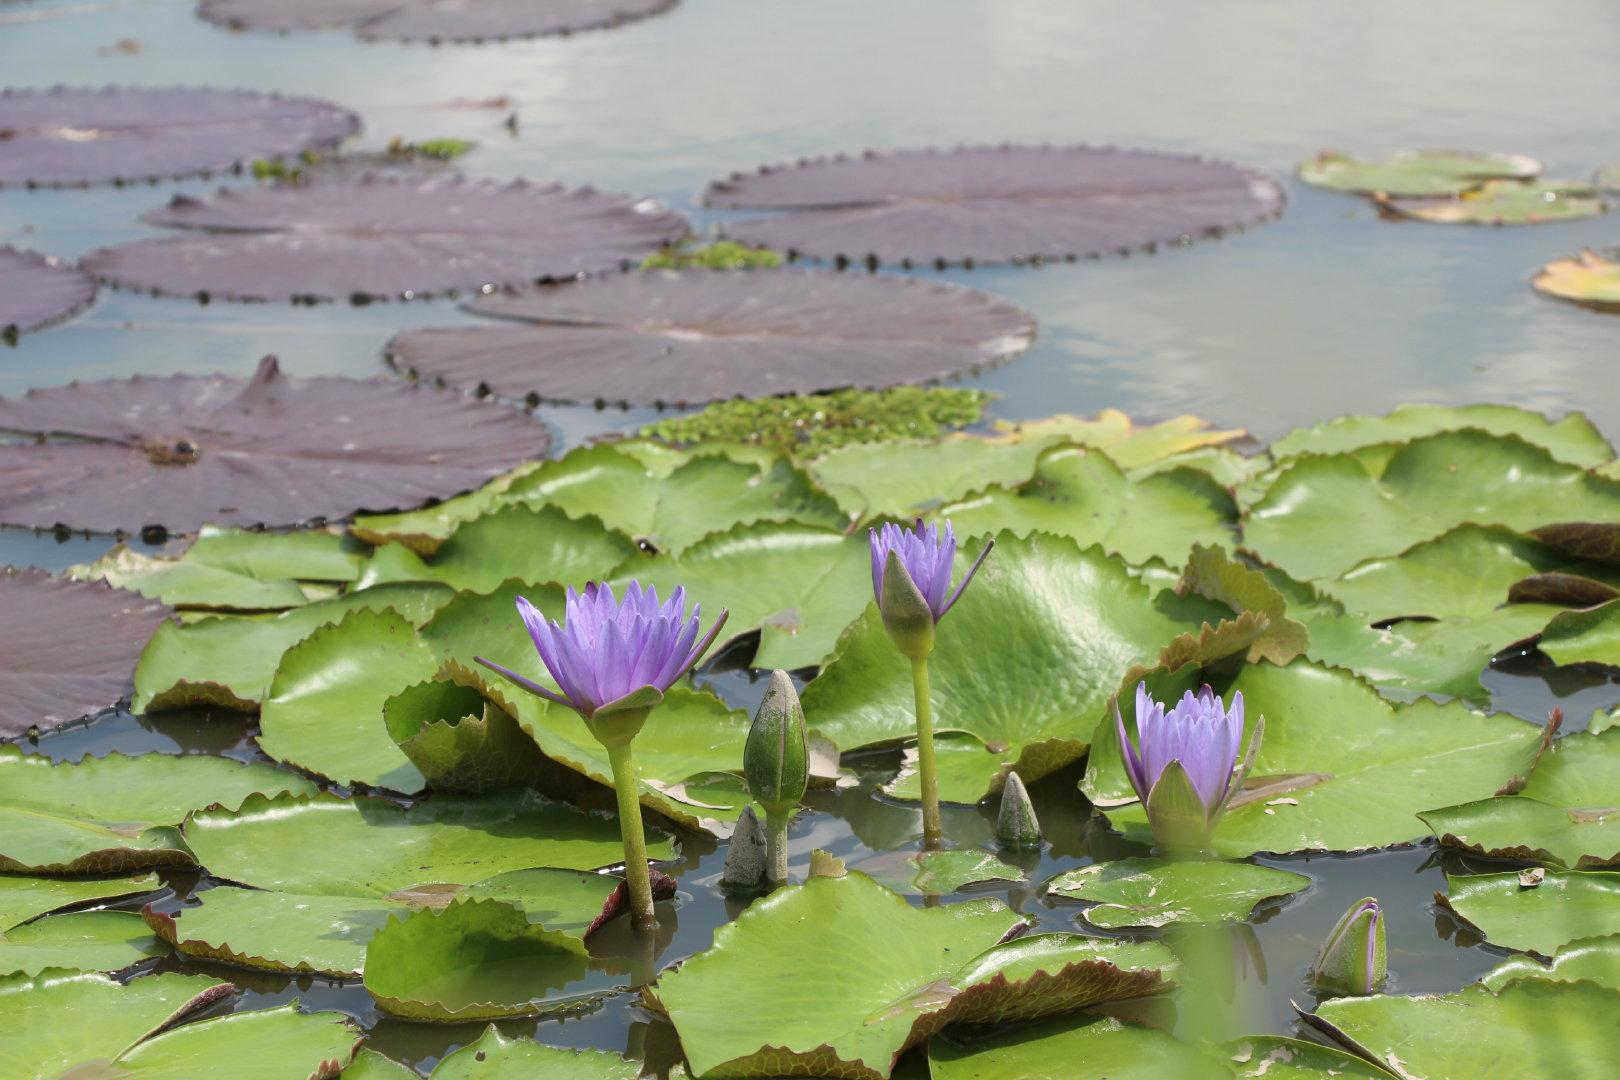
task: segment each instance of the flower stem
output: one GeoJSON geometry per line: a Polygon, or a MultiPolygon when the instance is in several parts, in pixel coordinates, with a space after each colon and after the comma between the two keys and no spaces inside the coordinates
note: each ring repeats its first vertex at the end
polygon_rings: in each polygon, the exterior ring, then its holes
{"type": "Polygon", "coordinates": [[[612,770],[625,856],[625,871],[633,926],[638,931],[656,930],[657,920],[653,902],[640,805],[636,771],[631,752],[631,744],[628,740],[619,745],[606,747],[612,770]]]}
{"type": "Polygon", "coordinates": [[[918,742],[918,763],[922,804],[925,848],[936,849],[941,846],[943,836],[937,784],[937,776],[927,662],[926,657],[912,659],[918,742]]]}
{"type": "Polygon", "coordinates": [[[767,810],[766,830],[767,834],[767,878],[771,885],[776,886],[786,884],[788,880],[787,837],[788,826],[792,816],[792,809],[767,810]]]}

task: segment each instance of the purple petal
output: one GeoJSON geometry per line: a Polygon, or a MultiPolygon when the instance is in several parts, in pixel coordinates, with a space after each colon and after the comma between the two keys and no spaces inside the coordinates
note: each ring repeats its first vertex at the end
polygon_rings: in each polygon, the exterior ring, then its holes
{"type": "Polygon", "coordinates": [[[1128,777],[1140,800],[1145,803],[1147,798],[1148,788],[1143,776],[1142,762],[1128,736],[1118,704],[1115,698],[1113,709],[1122,756],[1128,777]]]}

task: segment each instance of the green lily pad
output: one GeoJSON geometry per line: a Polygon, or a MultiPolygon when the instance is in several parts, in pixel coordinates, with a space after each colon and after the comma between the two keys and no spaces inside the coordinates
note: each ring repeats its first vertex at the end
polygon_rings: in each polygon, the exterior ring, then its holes
{"type": "Polygon", "coordinates": [[[1348,1080],[1389,1080],[1392,1074],[1348,1053],[1315,1043],[1273,1035],[1258,1035],[1232,1040],[1223,1045],[1237,1077],[1273,1080],[1317,1080],[1322,1077],[1341,1078],[1348,1080]]]}
{"type": "Polygon", "coordinates": [[[424,558],[430,558],[459,525],[490,512],[502,504],[506,492],[514,481],[543,467],[544,461],[532,461],[521,464],[474,490],[420,509],[382,514],[355,514],[350,525],[351,534],[368,543],[381,546],[397,542],[424,558]]]}
{"type": "Polygon", "coordinates": [[[504,506],[458,525],[428,562],[404,544],[388,544],[377,549],[365,566],[360,582],[362,587],[391,582],[439,582],[473,592],[489,592],[511,578],[533,583],[550,582],[575,583],[600,579],[636,550],[627,537],[606,528],[594,517],[574,519],[556,508],[519,505],[504,506]]]}
{"type": "Polygon", "coordinates": [[[405,903],[379,899],[272,892],[221,886],[200,893],[201,903],[168,915],[148,907],[141,916],[156,936],[185,956],[218,961],[252,969],[292,973],[313,973],[349,978],[361,975],[367,941],[391,916],[411,910],[405,903]]]}
{"type": "Polygon", "coordinates": [[[1072,537],[1083,545],[1096,544],[1134,564],[1157,558],[1176,566],[1185,562],[1193,544],[1231,544],[1237,511],[1229,493],[1206,474],[1185,468],[1131,480],[1100,450],[1058,446],[1044,452],[1031,479],[1015,490],[990,490],[940,509],[940,516],[951,519],[960,535],[992,535],[1005,529],[1023,537],[1034,531],[1072,537]]]}
{"type": "Polygon", "coordinates": [[[1205,420],[1189,415],[1181,415],[1153,425],[1138,426],[1126,414],[1114,409],[1104,409],[1091,419],[1061,414],[1042,420],[1019,422],[998,421],[997,429],[1022,441],[1051,444],[1069,442],[1103,450],[1121,469],[1135,470],[1162,463],[1176,455],[1221,445],[1246,435],[1242,430],[1214,430],[1205,420]]]}
{"type": "Polygon", "coordinates": [[[505,499],[555,506],[572,517],[596,516],[609,527],[667,552],[677,553],[708,533],[759,521],[788,521],[835,527],[844,521],[835,504],[815,489],[804,473],[782,458],[767,468],[735,461],[722,454],[695,454],[665,476],[658,476],[633,455],[609,443],[573,451],[565,458],[547,463],[511,484],[505,499]]]}
{"type": "MultiPolygon", "coordinates": [[[[1255,717],[1265,716],[1265,733],[1250,779],[1247,801],[1229,808],[1213,834],[1213,847],[1224,857],[1242,857],[1258,852],[1353,851],[1414,842],[1424,834],[1416,813],[1455,798],[1490,796],[1515,776],[1525,776],[1538,751],[1542,729],[1506,715],[1481,715],[1458,703],[1439,704],[1426,700],[1394,704],[1348,672],[1298,660],[1285,667],[1265,664],[1246,665],[1234,680],[1211,679],[1224,697],[1241,690],[1250,729],[1255,717]]],[[[1129,839],[1151,843],[1146,817],[1121,767],[1114,723],[1100,723],[1081,789],[1129,839]]],[[[1175,697],[1204,676],[1191,666],[1173,674],[1161,671],[1147,678],[1159,701],[1175,697]]],[[[1120,708],[1134,731],[1134,701],[1122,694],[1120,708]]]]}
{"type": "Polygon", "coordinates": [[[1620,667],[1620,600],[1603,603],[1590,609],[1559,612],[1552,617],[1542,633],[1538,648],[1560,665],[1591,663],[1620,667]]]}
{"type": "Polygon", "coordinates": [[[1537,176],[1543,167],[1535,159],[1519,155],[1420,150],[1399,152],[1381,160],[1360,159],[1334,151],[1325,151],[1301,163],[1299,169],[1300,178],[1313,185],[1362,194],[1380,193],[1395,196],[1434,196],[1458,194],[1496,178],[1524,180],[1537,176]]]}
{"type": "Polygon", "coordinates": [[[1265,660],[1284,665],[1310,649],[1310,636],[1307,627],[1289,616],[1287,598],[1261,571],[1247,567],[1231,559],[1222,548],[1194,545],[1183,573],[1176,587],[1179,593],[1196,593],[1212,601],[1228,605],[1236,615],[1250,610],[1266,617],[1266,629],[1249,647],[1246,657],[1250,662],[1265,660]]]}
{"type": "Polygon", "coordinates": [[[1297,578],[1337,577],[1369,558],[1397,554],[1466,522],[1503,525],[1523,532],[1547,524],[1579,520],[1606,521],[1620,519],[1620,484],[1556,460],[1550,453],[1515,436],[1493,436],[1479,430],[1459,430],[1418,438],[1394,449],[1380,469],[1353,453],[1302,457],[1287,466],[1249,511],[1244,527],[1245,546],[1297,578]]]}
{"type": "Polygon", "coordinates": [[[238,1013],[180,1026],[147,1039],[124,1051],[112,1063],[88,1062],[69,1074],[135,1080],[210,1075],[222,1061],[228,1061],[233,1080],[279,1080],[291,1076],[331,1076],[351,1059],[363,1035],[349,1016],[338,1012],[304,1013],[295,1001],[281,1007],[238,1013]]]}
{"type": "Polygon", "coordinates": [[[439,584],[398,584],[359,591],[264,618],[209,617],[186,625],[167,624],[160,626],[143,653],[136,670],[132,709],[138,713],[190,705],[210,705],[249,712],[255,711],[268,692],[282,653],[325,624],[336,622],[351,611],[393,609],[414,624],[423,622],[452,596],[451,590],[439,584]]]}
{"type": "Polygon", "coordinates": [[[1370,1059],[1384,1064],[1398,1075],[1414,1077],[1483,1077],[1531,1073],[1563,1080],[1597,1080],[1620,1073],[1620,1040],[1614,1039],[1614,1017],[1620,1014],[1620,992],[1588,984],[1525,979],[1510,984],[1497,993],[1476,986],[1451,994],[1423,996],[1382,995],[1333,999],[1320,1005],[1315,1016],[1330,1026],[1333,1035],[1370,1059]]]}
{"type": "Polygon", "coordinates": [[[118,971],[153,956],[163,955],[167,950],[156,940],[137,914],[118,911],[90,911],[49,916],[13,929],[0,936],[0,975],[15,974],[37,975],[49,968],[90,971],[118,971]]]}
{"type": "Polygon", "coordinates": [[[65,575],[81,581],[104,581],[113,586],[135,592],[177,608],[248,612],[281,610],[305,605],[309,598],[296,581],[284,579],[265,581],[197,561],[146,556],[119,543],[94,563],[69,568],[65,575]]]}
{"type": "MultiPolygon", "coordinates": [[[[215,876],[255,887],[319,895],[381,898],[397,891],[425,885],[474,883],[502,871],[538,866],[590,869],[622,862],[623,850],[616,822],[525,793],[499,793],[471,800],[435,796],[407,809],[378,798],[339,799],[325,794],[308,799],[253,797],[237,812],[212,810],[195,813],[184,825],[185,840],[215,876]]],[[[648,833],[649,859],[672,858],[672,843],[663,833],[648,833]]]]}
{"type": "Polygon", "coordinates": [[[1290,872],[1247,863],[1207,861],[1168,863],[1145,859],[1128,859],[1087,866],[1060,874],[1045,885],[1047,894],[1092,903],[1082,914],[1086,921],[1101,928],[1161,927],[1174,922],[1212,923],[1245,921],[1259,903],[1301,891],[1310,885],[1310,879],[1290,872]]]}
{"type": "Polygon", "coordinates": [[[633,579],[655,587],[666,598],[678,585],[712,617],[723,608],[731,612],[716,653],[745,634],[758,632],[760,639],[750,663],[754,668],[790,670],[819,665],[832,650],[844,628],[858,616],[872,597],[869,545],[864,534],[856,536],[794,524],[762,523],[742,526],[704,538],[674,557],[647,553],[630,558],[614,572],[616,586],[633,579]]]}
{"type": "Polygon", "coordinates": [[[113,902],[132,898],[161,888],[155,873],[134,877],[107,879],[54,879],[6,874],[0,876],[0,933],[4,933],[19,924],[45,914],[65,908],[97,902],[113,902]]]}
{"type": "Polygon", "coordinates": [[[30,1063],[40,1076],[58,1076],[78,1062],[109,1061],[156,1030],[235,992],[231,985],[208,977],[167,973],[145,976],[124,984],[104,975],[82,972],[50,971],[36,977],[13,976],[0,978],[0,1061],[30,1063]]]}
{"type": "Polygon", "coordinates": [[[1494,226],[1536,224],[1597,216],[1607,212],[1608,206],[1595,186],[1582,181],[1542,180],[1527,182],[1492,180],[1450,199],[1392,198],[1379,201],[1381,206],[1400,215],[1432,223],[1486,225],[1494,226]]]}
{"type": "MultiPolygon", "coordinates": [[[[622,877],[545,867],[505,872],[473,884],[457,894],[459,898],[498,900],[520,909],[530,921],[551,930],[584,940],[620,911],[623,905],[624,883],[622,877]]],[[[654,873],[652,884],[655,898],[666,898],[674,894],[674,879],[654,873]]]]}
{"type": "Polygon", "coordinates": [[[1560,981],[1587,980],[1612,989],[1620,990],[1620,933],[1573,940],[1559,947],[1547,962],[1525,955],[1510,957],[1482,977],[1480,981],[1489,989],[1499,990],[1515,979],[1532,978],[1560,981]]]}
{"type": "Polygon", "coordinates": [[[991,486],[1015,486],[1029,480],[1044,449],[1061,438],[984,437],[959,434],[939,439],[876,442],[835,449],[808,464],[810,475],[828,492],[851,519],[862,520],[878,516],[905,518],[927,514],[950,501],[991,486]]]}
{"type": "MultiPolygon", "coordinates": [[[[1605,310],[1620,307],[1620,262],[1588,249],[1575,257],[1554,260],[1545,264],[1532,279],[1532,286],[1538,291],[1557,298],[1605,310]]],[[[1620,189],[1620,177],[1605,185],[1611,191],[1620,189]]]]}
{"type": "Polygon", "coordinates": [[[1610,729],[1602,732],[1578,732],[1554,740],[1538,760],[1520,794],[1554,805],[1569,807],[1603,807],[1620,806],[1620,730],[1610,729]]]}
{"type": "Polygon", "coordinates": [[[587,974],[588,955],[578,939],[531,923],[520,909],[499,900],[455,900],[441,910],[425,909],[390,921],[372,937],[365,956],[365,986],[385,1011],[408,1019],[448,1023],[521,1016],[537,1016],[579,1005],[578,997],[559,997],[556,992],[587,974]]]}
{"type": "Polygon", "coordinates": [[[376,1051],[362,1046],[350,1064],[343,1069],[342,1075],[345,1080],[421,1080],[421,1076],[415,1069],[395,1061],[376,1051]]]}
{"type": "Polygon", "coordinates": [[[900,891],[936,895],[951,893],[969,885],[995,881],[1022,881],[1025,873],[988,852],[970,848],[903,853],[883,853],[853,867],[886,886],[900,891]]]}
{"type": "MultiPolygon", "coordinates": [[[[977,796],[998,789],[1006,771],[1014,767],[1028,783],[1083,756],[1097,718],[1128,668],[1154,658],[1165,643],[1202,621],[1160,609],[1181,610],[1129,576],[1123,563],[1094,548],[1082,550],[1070,539],[1037,535],[1027,539],[1000,536],[994,553],[940,627],[929,666],[936,730],[968,732],[994,752],[981,755],[977,796]]],[[[909,663],[894,649],[874,602],[844,634],[835,656],[804,691],[803,704],[811,726],[844,750],[907,739],[914,733],[914,699],[909,663]]],[[[957,575],[965,572],[971,551],[959,554],[957,575]]]]}
{"type": "Polygon", "coordinates": [[[1229,1080],[1233,1072],[1218,1054],[1180,1041],[1155,1028],[1126,1023],[1113,1017],[1081,1016],[1020,1028],[964,1044],[939,1035],[928,1043],[928,1066],[933,1080],[1024,1080],[1031,1077],[1096,1076],[1116,1080],[1229,1080]]]}
{"type": "Polygon", "coordinates": [[[1466,876],[1447,876],[1447,895],[1436,894],[1436,902],[1479,931],[1492,945],[1553,956],[1560,947],[1576,939],[1620,933],[1620,872],[1546,872],[1538,884],[1526,886],[1515,872],[1466,876]]]}
{"type": "Polygon", "coordinates": [[[434,1080],[526,1080],[541,1076],[548,1080],[635,1080],[640,1073],[640,1063],[626,1060],[618,1054],[592,1049],[567,1049],[543,1045],[530,1039],[506,1038],[492,1025],[477,1039],[442,1059],[431,1075],[434,1080]]]}
{"type": "Polygon", "coordinates": [[[316,789],[304,778],[267,766],[202,755],[175,756],[156,754],[129,757],[116,753],[75,763],[53,764],[48,758],[23,754],[17,747],[0,748],[0,872],[50,874],[116,873],[194,863],[174,828],[191,810],[216,804],[234,808],[256,793],[310,793],[316,789]]]}
{"type": "Polygon", "coordinates": [[[931,908],[916,908],[860,873],[783,888],[750,906],[736,921],[717,930],[713,947],[662,975],[649,995],[674,1021],[694,1076],[713,1077],[791,1073],[885,1079],[902,1051],[953,1019],[979,1023],[1006,1022],[1166,989],[1161,970],[1173,963],[1162,946],[1105,943],[1063,935],[1044,935],[997,946],[1022,920],[994,899],[931,908]],[[807,966],[806,957],[825,957],[825,962],[807,966]],[[760,1000],[774,1003],[769,1011],[757,1008],[760,1000]]]}
{"type": "Polygon", "coordinates": [[[1442,844],[1495,858],[1539,862],[1551,866],[1581,869],[1620,865],[1620,807],[1575,808],[1553,805],[1520,795],[1485,799],[1423,812],[1420,817],[1442,844]]]}
{"type": "Polygon", "coordinates": [[[471,794],[539,783],[543,776],[546,762],[537,745],[512,717],[473,687],[456,683],[453,670],[450,678],[417,683],[390,697],[383,705],[383,719],[389,734],[434,790],[471,794]]]}

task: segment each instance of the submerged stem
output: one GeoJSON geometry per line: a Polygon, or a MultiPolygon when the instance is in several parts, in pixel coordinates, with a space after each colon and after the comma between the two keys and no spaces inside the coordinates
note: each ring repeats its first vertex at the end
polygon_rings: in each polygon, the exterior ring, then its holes
{"type": "Polygon", "coordinates": [[[629,740],[618,745],[606,747],[612,770],[625,856],[625,872],[633,926],[638,931],[656,930],[657,918],[654,908],[639,797],[637,777],[629,740]]]}
{"type": "Polygon", "coordinates": [[[918,765],[922,805],[925,848],[936,849],[941,846],[943,837],[938,791],[927,661],[926,657],[912,659],[918,742],[918,765]]]}
{"type": "Polygon", "coordinates": [[[786,885],[788,879],[787,838],[788,826],[793,813],[791,809],[772,810],[767,808],[766,830],[767,834],[767,879],[772,886],[786,885]]]}

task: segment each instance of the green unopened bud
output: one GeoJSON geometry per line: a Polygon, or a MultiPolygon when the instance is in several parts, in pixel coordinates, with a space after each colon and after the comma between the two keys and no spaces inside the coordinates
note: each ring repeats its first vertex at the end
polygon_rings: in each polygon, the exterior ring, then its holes
{"type": "Polygon", "coordinates": [[[926,599],[903,565],[897,552],[891,550],[887,555],[879,604],[885,629],[901,653],[911,659],[924,659],[933,652],[935,623],[934,615],[926,599]]]}
{"type": "Polygon", "coordinates": [[[771,675],[768,689],[756,713],[745,745],[744,772],[750,793],[771,815],[794,809],[804,796],[809,780],[809,755],[804,716],[798,695],[789,676],[783,670],[774,670],[771,675]]]}
{"type": "Polygon", "coordinates": [[[1008,775],[1003,791],[998,818],[997,834],[999,842],[1007,847],[1016,849],[1039,848],[1042,842],[1042,836],[1033,806],[1023,782],[1015,771],[1008,775]]]}
{"type": "Polygon", "coordinates": [[[1384,983],[1387,973],[1386,937],[1380,905],[1376,899],[1369,897],[1357,902],[1339,919],[1325,941],[1311,972],[1312,985],[1319,993],[1362,996],[1374,993],[1384,983]]]}
{"type": "Polygon", "coordinates": [[[1211,827],[1207,809],[1179,760],[1172,760],[1163,770],[1150,790],[1145,809],[1154,838],[1166,855],[1183,857],[1204,854],[1208,846],[1211,827]]]}

